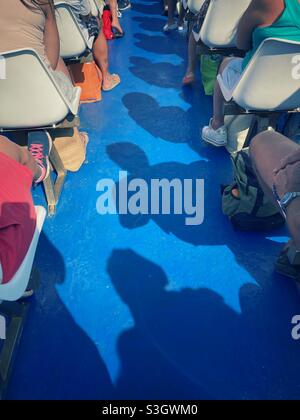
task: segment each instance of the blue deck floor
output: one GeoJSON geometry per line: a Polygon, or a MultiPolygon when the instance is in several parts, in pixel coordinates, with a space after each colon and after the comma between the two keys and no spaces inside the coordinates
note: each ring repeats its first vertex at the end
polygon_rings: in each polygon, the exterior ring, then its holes
{"type": "MultiPolygon", "coordinates": [[[[36,264],[41,274],[42,285],[33,303],[16,361],[8,395],[10,399],[132,399],[273,398],[300,398],[300,343],[291,339],[291,318],[300,312],[300,298],[293,283],[273,273],[273,264],[286,238],[286,231],[280,231],[269,235],[243,234],[234,232],[221,211],[219,185],[231,179],[229,156],[225,151],[205,146],[199,141],[199,129],[208,121],[212,106],[211,98],[205,97],[200,82],[194,89],[183,91],[179,85],[185,69],[186,45],[184,38],[178,34],[164,35],[161,31],[164,22],[159,1],[135,1],[132,11],[126,12],[122,20],[126,33],[125,39],[111,44],[112,70],[120,72],[123,83],[114,92],[105,94],[102,103],[81,107],[82,127],[90,133],[88,162],[78,174],[69,174],[56,218],[47,220],[38,251],[36,264]],[[99,216],[96,211],[96,183],[103,178],[118,179],[119,170],[127,170],[131,175],[146,179],[155,178],[204,178],[206,183],[205,204],[206,215],[204,224],[196,227],[186,227],[182,218],[170,216],[133,219],[125,216],[99,216]]],[[[45,204],[41,190],[35,190],[36,203],[45,204]]]]}

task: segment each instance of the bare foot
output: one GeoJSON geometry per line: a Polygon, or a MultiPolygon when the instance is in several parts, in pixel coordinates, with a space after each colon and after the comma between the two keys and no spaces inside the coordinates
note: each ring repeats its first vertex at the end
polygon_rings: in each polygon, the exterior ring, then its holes
{"type": "Polygon", "coordinates": [[[195,74],[190,72],[186,74],[182,81],[182,84],[185,86],[189,85],[195,82],[196,78],[195,79],[195,74]]]}

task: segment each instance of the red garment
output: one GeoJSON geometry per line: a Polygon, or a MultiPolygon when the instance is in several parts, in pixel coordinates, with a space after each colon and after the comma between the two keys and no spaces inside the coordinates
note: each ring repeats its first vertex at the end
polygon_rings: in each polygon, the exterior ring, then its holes
{"type": "Polygon", "coordinates": [[[31,190],[33,178],[32,172],[3,153],[0,153],[0,261],[2,268],[3,276],[2,283],[6,283],[11,280],[19,268],[26,255],[34,235],[36,224],[36,214],[32,199],[31,190]]]}
{"type": "Polygon", "coordinates": [[[102,17],[103,27],[103,32],[107,40],[112,40],[114,37],[112,30],[112,15],[110,10],[104,10],[103,13],[102,17]]]}

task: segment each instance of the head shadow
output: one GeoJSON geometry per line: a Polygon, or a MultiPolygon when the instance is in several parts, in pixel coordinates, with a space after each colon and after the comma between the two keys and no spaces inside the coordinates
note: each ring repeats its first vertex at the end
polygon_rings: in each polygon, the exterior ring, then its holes
{"type": "Polygon", "coordinates": [[[49,400],[76,400],[110,398],[114,398],[114,389],[107,369],[95,344],[81,327],[76,323],[57,290],[57,285],[63,286],[66,278],[66,267],[63,257],[57,248],[48,238],[46,234],[42,233],[40,239],[35,261],[35,266],[39,274],[41,284],[32,303],[32,307],[26,323],[22,345],[12,377],[8,393],[8,399],[49,400]]]}
{"type": "MultiPolygon", "coordinates": [[[[211,290],[203,288],[167,291],[169,280],[162,268],[129,249],[114,250],[106,266],[113,285],[123,301],[129,308],[134,319],[134,326],[122,334],[119,339],[118,350],[121,362],[121,369],[117,384],[117,394],[126,398],[175,399],[258,399],[297,398],[299,394],[299,387],[296,383],[300,373],[300,365],[298,359],[298,343],[293,341],[290,334],[291,320],[299,304],[299,296],[292,297],[291,290],[282,295],[282,284],[275,283],[264,288],[254,285],[244,285],[240,291],[241,313],[235,311],[227,305],[220,295],[211,290]],[[283,348],[285,353],[289,357],[282,357],[283,348]]],[[[201,284],[201,279],[196,279],[195,284],[201,284]]]]}
{"type": "MultiPolygon", "coordinates": [[[[151,165],[144,151],[137,145],[130,143],[116,143],[108,146],[107,151],[108,157],[123,170],[128,172],[128,184],[137,179],[142,180],[147,186],[148,214],[138,214],[119,214],[120,223],[123,228],[131,230],[142,228],[152,221],[166,234],[173,235],[181,241],[197,247],[206,246],[218,247],[225,246],[229,248],[234,255],[238,264],[245,268],[256,280],[260,284],[264,284],[266,280],[264,261],[274,260],[280,252],[282,245],[269,237],[283,236],[285,232],[281,229],[268,234],[252,233],[246,234],[234,231],[228,219],[222,214],[220,184],[228,177],[228,169],[222,157],[215,156],[215,161],[201,160],[188,164],[176,162],[168,162],[151,165]],[[204,204],[205,213],[203,223],[187,226],[187,213],[175,214],[172,207],[169,214],[151,214],[151,190],[152,180],[165,180],[171,182],[176,179],[183,185],[186,180],[205,179],[204,204]],[[219,201],[215,199],[216,193],[220,197],[219,201]]],[[[195,184],[193,184],[192,196],[189,198],[195,203],[201,203],[196,195],[195,184]]],[[[120,185],[116,184],[117,209],[119,209],[118,191],[120,190],[120,185]]],[[[128,192],[128,201],[134,196],[135,192],[128,192]]],[[[177,196],[173,192],[169,196],[173,202],[177,196]]],[[[156,197],[161,203],[165,196],[156,197]]]]}

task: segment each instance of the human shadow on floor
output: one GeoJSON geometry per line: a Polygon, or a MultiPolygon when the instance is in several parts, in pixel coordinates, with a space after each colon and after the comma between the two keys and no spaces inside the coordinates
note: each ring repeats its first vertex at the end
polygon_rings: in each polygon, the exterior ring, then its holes
{"type": "Polygon", "coordinates": [[[153,2],[131,2],[132,10],[135,12],[147,15],[152,15],[150,16],[157,15],[161,15],[162,13],[162,6],[160,3],[151,1],[153,2]]]}
{"type": "Polygon", "coordinates": [[[166,18],[158,18],[150,17],[152,18],[142,17],[133,17],[132,20],[138,23],[140,28],[147,31],[152,32],[157,32],[161,33],[164,25],[166,24],[166,18]]]}
{"type": "Polygon", "coordinates": [[[190,104],[190,108],[186,111],[178,106],[160,106],[158,102],[150,95],[136,92],[128,94],[123,97],[123,104],[128,110],[129,116],[141,127],[149,133],[155,138],[164,140],[173,143],[186,143],[194,150],[204,156],[215,156],[223,152],[212,147],[208,147],[200,138],[200,130],[208,121],[212,106],[211,98],[204,98],[201,110],[197,105],[199,104],[199,92],[193,90],[189,92],[183,92],[181,96],[183,100],[190,104]]]}
{"type": "Polygon", "coordinates": [[[159,55],[176,55],[185,60],[187,55],[186,50],[182,46],[182,36],[176,33],[172,33],[167,36],[164,33],[160,36],[157,35],[153,36],[141,33],[137,33],[133,35],[136,39],[135,45],[140,48],[147,52],[153,53],[159,55]]]}
{"type": "Polygon", "coordinates": [[[66,400],[101,399],[114,398],[114,390],[106,367],[94,343],[75,321],[60,297],[56,286],[65,282],[66,270],[62,255],[48,239],[45,234],[41,234],[36,260],[36,265],[41,277],[41,286],[34,301],[26,325],[8,394],[8,399],[37,400],[66,400]]]}
{"type": "Polygon", "coordinates": [[[181,80],[183,76],[185,69],[184,64],[179,65],[175,65],[167,62],[153,63],[149,60],[144,58],[138,57],[131,57],[130,60],[131,65],[129,69],[133,74],[135,76],[151,85],[156,86],[162,88],[172,88],[176,89],[181,88],[181,80]]]}
{"type": "MultiPolygon", "coordinates": [[[[215,156],[214,162],[202,160],[187,164],[176,162],[167,162],[151,166],[145,152],[138,146],[131,143],[115,143],[107,147],[107,154],[122,170],[128,172],[128,183],[137,178],[144,180],[149,188],[148,202],[151,203],[151,180],[156,179],[160,180],[165,179],[170,181],[177,179],[181,181],[201,179],[205,179],[205,215],[203,224],[192,226],[187,226],[186,221],[187,214],[140,214],[136,215],[128,214],[119,214],[120,223],[124,228],[132,230],[144,227],[151,221],[157,224],[166,234],[173,235],[183,242],[196,246],[227,246],[235,256],[238,263],[251,273],[260,285],[266,282],[266,274],[270,269],[269,261],[276,258],[280,251],[281,245],[275,241],[267,239],[267,235],[259,234],[245,234],[234,231],[227,218],[222,215],[220,185],[228,176],[228,169],[224,163],[223,156],[215,156]]],[[[282,229],[271,233],[269,236],[283,235],[282,229]]],[[[195,185],[193,185],[193,201],[195,204],[195,185]]],[[[133,193],[128,193],[128,200],[132,197],[133,193]]],[[[117,184],[117,193],[120,188],[117,184]]],[[[216,266],[220,263],[216,260],[216,266]]],[[[119,205],[117,200],[117,210],[119,205]]]]}
{"type": "MultiPolygon", "coordinates": [[[[236,312],[228,306],[220,295],[208,289],[183,289],[179,291],[167,291],[169,281],[164,271],[158,266],[131,250],[115,250],[108,262],[107,271],[116,290],[131,312],[135,325],[119,337],[118,350],[121,363],[121,369],[117,384],[117,396],[128,399],[286,399],[297,399],[300,395],[299,377],[300,373],[299,344],[291,339],[291,320],[299,306],[299,297],[293,298],[292,294],[283,294],[276,283],[264,289],[254,285],[246,285],[240,290],[241,313],[236,312]]],[[[202,279],[195,279],[200,284],[202,279]]]]}

